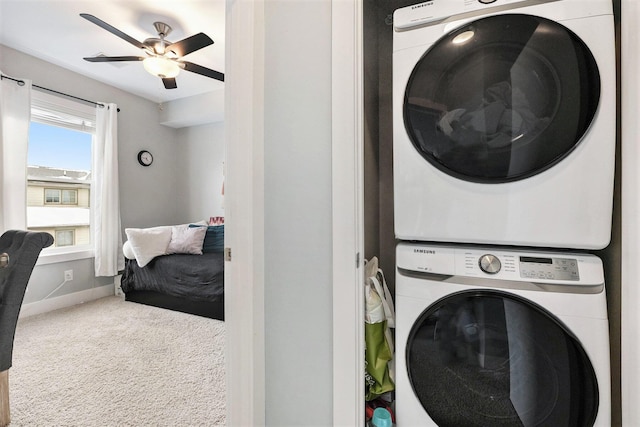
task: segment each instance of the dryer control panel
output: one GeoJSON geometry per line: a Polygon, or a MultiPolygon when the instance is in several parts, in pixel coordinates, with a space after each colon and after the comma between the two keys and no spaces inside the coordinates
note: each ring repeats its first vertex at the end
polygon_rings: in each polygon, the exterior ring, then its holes
{"type": "Polygon", "coordinates": [[[503,280],[543,283],[580,285],[596,285],[604,283],[602,261],[594,255],[557,252],[547,252],[543,253],[506,249],[494,247],[465,247],[401,243],[397,249],[397,267],[402,270],[450,276],[473,277],[480,277],[503,280]]]}
{"type": "Polygon", "coordinates": [[[431,0],[398,9],[394,12],[393,21],[396,30],[401,30],[442,20],[449,17],[482,9],[486,10],[493,7],[509,5],[517,3],[522,3],[522,7],[531,1],[527,0],[453,0],[437,1],[431,0]]]}

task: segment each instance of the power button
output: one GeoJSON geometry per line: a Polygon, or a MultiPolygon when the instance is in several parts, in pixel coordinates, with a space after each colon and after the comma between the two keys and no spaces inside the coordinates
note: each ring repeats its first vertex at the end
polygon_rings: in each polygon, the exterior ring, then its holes
{"type": "Polygon", "coordinates": [[[490,254],[485,254],[480,257],[478,263],[481,270],[486,273],[490,274],[494,274],[498,273],[501,269],[501,262],[497,256],[490,254]]]}

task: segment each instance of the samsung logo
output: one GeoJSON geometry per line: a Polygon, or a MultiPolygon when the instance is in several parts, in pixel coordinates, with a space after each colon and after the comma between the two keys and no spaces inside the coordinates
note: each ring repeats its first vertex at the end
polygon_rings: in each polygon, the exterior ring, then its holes
{"type": "Polygon", "coordinates": [[[413,249],[414,253],[429,254],[436,254],[436,252],[435,250],[425,249],[421,249],[415,248],[413,249]]]}
{"type": "Polygon", "coordinates": [[[427,2],[411,6],[411,10],[415,10],[416,9],[425,7],[433,5],[433,1],[429,2],[427,2]]]}

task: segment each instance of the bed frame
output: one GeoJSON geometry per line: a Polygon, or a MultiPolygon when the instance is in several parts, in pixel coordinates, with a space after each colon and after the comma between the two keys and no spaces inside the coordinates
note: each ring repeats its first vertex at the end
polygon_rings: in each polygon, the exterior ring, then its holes
{"type": "Polygon", "coordinates": [[[211,252],[200,254],[175,254],[159,256],[155,258],[143,267],[139,267],[137,260],[127,259],[121,278],[121,288],[125,295],[125,300],[219,320],[224,320],[224,257],[222,252],[211,252]]]}
{"type": "Polygon", "coordinates": [[[218,301],[214,302],[191,300],[169,295],[154,291],[144,290],[136,290],[134,291],[129,291],[125,293],[125,300],[138,303],[172,310],[219,320],[224,320],[224,301],[218,301]]]}

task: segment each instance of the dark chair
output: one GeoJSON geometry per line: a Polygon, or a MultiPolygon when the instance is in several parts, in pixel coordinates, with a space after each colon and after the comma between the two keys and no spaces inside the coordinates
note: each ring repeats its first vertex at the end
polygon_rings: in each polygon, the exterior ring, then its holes
{"type": "Polygon", "coordinates": [[[14,230],[10,230],[0,236],[0,426],[6,426],[10,423],[8,380],[8,370],[11,366],[14,336],[20,310],[28,282],[38,257],[42,249],[52,245],[54,239],[50,234],[42,232],[33,232],[14,230]]]}

